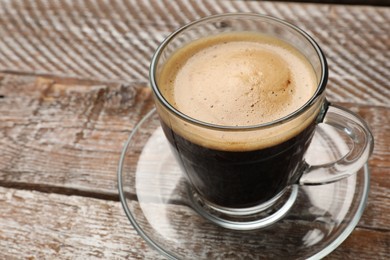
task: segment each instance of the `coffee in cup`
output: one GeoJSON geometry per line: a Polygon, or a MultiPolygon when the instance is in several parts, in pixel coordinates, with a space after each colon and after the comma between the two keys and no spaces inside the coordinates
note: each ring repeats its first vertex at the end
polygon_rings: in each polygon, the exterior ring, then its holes
{"type": "MultiPolygon", "coordinates": [[[[252,126],[271,122],[289,115],[304,105],[315,93],[317,86],[316,75],[309,61],[293,46],[277,38],[255,33],[232,32],[202,38],[186,45],[173,54],[164,64],[157,82],[164,98],[178,110],[195,119],[212,124],[223,126],[252,126]]],[[[288,126],[295,129],[278,129],[283,137],[266,144],[261,142],[255,143],[235,143],[231,140],[227,139],[222,142],[213,143],[213,139],[219,139],[211,129],[208,134],[206,130],[198,137],[192,133],[187,134],[177,133],[170,127],[169,122],[162,121],[163,129],[176,152],[176,156],[182,163],[188,179],[201,195],[211,203],[225,207],[239,208],[256,206],[270,199],[282,191],[300,166],[315,126],[314,118],[310,121],[297,123],[288,126]],[[206,134],[208,141],[203,142],[206,134]]]]}
{"type": "Polygon", "coordinates": [[[252,229],[266,226],[279,220],[293,204],[294,196],[284,196],[298,185],[319,185],[339,180],[353,174],[365,164],[373,150],[373,141],[371,133],[365,122],[352,112],[328,103],[325,97],[328,69],[325,57],[317,43],[302,30],[284,21],[268,16],[238,13],[218,15],[205,18],[182,27],[165,39],[158,48],[152,60],[150,72],[150,80],[161,125],[190,188],[189,197],[194,209],[210,220],[222,226],[235,229],[252,229]],[[305,154],[316,128],[321,122],[342,130],[354,144],[349,153],[336,161],[321,165],[310,165],[305,160],[305,154]]]}

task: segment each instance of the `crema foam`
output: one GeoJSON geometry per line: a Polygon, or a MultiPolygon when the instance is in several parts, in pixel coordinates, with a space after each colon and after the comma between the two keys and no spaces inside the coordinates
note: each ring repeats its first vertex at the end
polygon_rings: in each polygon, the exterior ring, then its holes
{"type": "Polygon", "coordinates": [[[290,45],[278,39],[254,33],[228,33],[209,37],[193,42],[182,48],[169,59],[163,70],[159,79],[160,88],[164,97],[177,109],[195,119],[209,123],[227,126],[246,126],[266,123],[283,117],[295,111],[304,105],[313,95],[316,89],[317,80],[311,65],[301,53],[290,45]]]}

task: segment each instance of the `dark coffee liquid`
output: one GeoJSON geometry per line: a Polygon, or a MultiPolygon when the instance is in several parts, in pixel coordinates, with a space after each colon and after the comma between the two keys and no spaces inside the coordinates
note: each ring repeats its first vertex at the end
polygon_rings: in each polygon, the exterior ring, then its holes
{"type": "Polygon", "coordinates": [[[188,180],[201,196],[205,198],[210,202],[223,207],[242,208],[255,206],[267,201],[283,190],[286,185],[299,176],[293,176],[300,173],[296,170],[302,165],[302,158],[309,145],[314,131],[315,125],[313,122],[299,134],[284,142],[267,148],[258,150],[237,152],[238,151],[224,151],[212,149],[200,146],[188,140],[177,134],[161,120],[162,125],[164,132],[175,151],[175,155],[184,167],[182,167],[188,180]]]}

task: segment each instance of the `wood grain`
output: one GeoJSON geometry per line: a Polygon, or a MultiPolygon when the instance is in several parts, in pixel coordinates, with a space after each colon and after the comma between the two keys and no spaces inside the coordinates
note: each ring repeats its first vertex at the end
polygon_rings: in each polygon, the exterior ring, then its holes
{"type": "Polygon", "coordinates": [[[132,129],[153,106],[148,80],[149,61],[156,47],[173,30],[190,21],[212,14],[241,11],[268,14],[290,21],[307,31],[319,42],[328,58],[330,73],[327,95],[330,101],[344,106],[361,115],[371,126],[375,140],[375,150],[368,164],[372,170],[371,189],[367,207],[355,231],[328,259],[390,259],[390,235],[390,178],[390,86],[390,8],[383,7],[226,0],[210,1],[183,0],[179,1],[156,0],[72,1],[47,0],[25,1],[12,1],[0,0],[0,235],[0,258],[59,259],[81,258],[162,259],[160,255],[149,247],[136,233],[127,220],[118,201],[116,171],[121,149],[132,129]]]}
{"type": "Polygon", "coordinates": [[[65,80],[11,76],[3,78],[0,84],[0,92],[5,97],[0,100],[0,140],[2,148],[0,152],[0,160],[3,162],[0,167],[0,183],[10,186],[16,185],[41,189],[57,189],[57,192],[69,193],[62,188],[69,188],[74,191],[105,194],[117,199],[116,170],[121,149],[132,128],[152,106],[149,89],[135,84],[131,85],[108,85],[103,83],[83,82],[76,83],[69,79],[65,80]]]}
{"type": "MultiPolygon", "coordinates": [[[[13,188],[41,191],[32,194],[51,193],[47,199],[51,200],[53,193],[68,195],[75,195],[102,199],[117,200],[116,168],[121,148],[129,133],[139,119],[152,105],[149,89],[139,86],[132,86],[136,94],[129,95],[119,84],[112,84],[81,81],[3,75],[1,88],[4,98],[0,101],[2,144],[0,158],[3,163],[0,173],[0,185],[16,192],[13,188]],[[134,105],[128,109],[113,105],[108,97],[114,96],[119,100],[126,99],[134,105]],[[98,98],[100,89],[106,89],[102,98],[98,98]],[[94,115],[97,105],[101,107],[99,115],[94,115]],[[138,102],[130,101],[137,98],[138,102]],[[120,93],[115,95],[109,93],[120,93]]],[[[390,231],[390,221],[385,213],[390,208],[389,199],[390,182],[386,175],[389,168],[389,142],[387,124],[383,127],[383,122],[388,119],[389,109],[369,106],[361,106],[349,103],[341,104],[361,115],[370,123],[377,142],[370,165],[373,169],[371,191],[367,208],[358,226],[374,237],[373,242],[388,243],[390,231]]],[[[7,238],[17,224],[1,227],[7,238]]],[[[344,249],[350,254],[362,253],[357,247],[352,250],[348,247],[344,249]]],[[[35,201],[36,207],[51,203],[44,201],[35,201]]],[[[21,229],[21,233],[25,232],[25,237],[29,238],[30,229],[21,229]]],[[[9,210],[14,201],[1,207],[9,210]]],[[[9,244],[16,248],[15,240],[10,240],[9,244]]],[[[62,210],[53,206],[53,210],[61,212],[62,210]]],[[[34,211],[30,216],[38,217],[34,211]]],[[[380,255],[389,253],[385,249],[380,255]]],[[[38,250],[39,244],[31,250],[38,250]]],[[[107,224],[101,223],[102,227],[95,227],[100,229],[107,224]]],[[[41,234],[40,242],[46,234],[41,234]]],[[[129,228],[129,223],[125,222],[129,228]]]]}
{"type": "MultiPolygon", "coordinates": [[[[308,3],[306,2],[315,3],[319,3],[326,4],[324,3],[341,4],[360,5],[369,5],[386,6],[390,6],[390,1],[388,0],[323,0],[319,1],[313,0],[299,0],[293,2],[299,2],[308,3]]],[[[276,0],[269,0],[272,1],[278,1],[276,0]]],[[[253,0],[255,1],[257,0],[253,0]]]]}
{"type": "Polygon", "coordinates": [[[390,8],[378,8],[367,6],[322,5],[314,4],[268,2],[258,1],[206,1],[183,0],[177,1],[155,0],[138,1],[134,0],[127,1],[121,0],[110,1],[109,5],[104,1],[55,1],[38,0],[34,1],[0,1],[0,33],[3,39],[0,43],[0,71],[19,73],[48,74],[126,82],[147,82],[149,62],[154,51],[163,38],[181,25],[208,15],[230,12],[252,12],[270,15],[289,21],[304,29],[317,40],[328,58],[330,69],[329,96],[334,100],[376,105],[388,105],[390,97],[388,82],[390,75],[390,36],[388,32],[390,21],[390,8]]]}
{"type": "Polygon", "coordinates": [[[390,236],[389,232],[374,232],[369,229],[356,228],[349,238],[333,252],[328,256],[324,259],[376,259],[382,259],[384,260],[390,258],[390,236]]]}
{"type": "MultiPolygon", "coordinates": [[[[5,188],[0,188],[0,206],[4,209],[0,213],[0,246],[2,258],[11,258],[17,255],[24,258],[33,259],[51,258],[62,259],[76,258],[81,259],[95,259],[99,258],[110,259],[164,259],[157,252],[151,248],[140,238],[129,224],[118,202],[109,201],[75,196],[68,196],[56,194],[50,194],[5,188]]],[[[389,242],[388,233],[375,231],[368,229],[359,228],[338,249],[327,258],[332,259],[344,259],[349,256],[351,257],[360,256],[366,259],[387,259],[390,255],[388,249],[389,242]],[[373,248],[378,248],[378,243],[382,245],[374,253],[373,248]],[[362,236],[364,241],[362,246],[362,236]]],[[[202,245],[202,240],[195,231],[179,222],[174,225],[181,225],[186,232],[177,235],[182,236],[191,235],[194,239],[194,244],[190,247],[197,252],[214,244],[202,245]]],[[[234,259],[235,251],[230,249],[231,254],[224,254],[225,259],[234,259]]],[[[219,236],[218,231],[214,233],[209,233],[207,237],[219,236]]],[[[229,239],[224,238],[224,243],[218,246],[227,247],[225,243],[229,243],[229,239]]],[[[184,208],[181,214],[187,214],[184,208]]],[[[180,211],[175,209],[176,214],[180,211]]],[[[176,220],[184,219],[180,217],[176,220]]],[[[232,242],[236,238],[232,237],[232,242]]]]}
{"type": "Polygon", "coordinates": [[[49,194],[0,187],[0,237],[0,255],[2,259],[16,258],[31,259],[134,259],[163,259],[158,253],[149,247],[130,225],[119,203],[110,201],[74,196],[69,196],[54,194],[49,194]]]}
{"type": "MultiPolygon", "coordinates": [[[[65,193],[75,192],[106,196],[117,200],[117,191],[116,170],[121,150],[130,132],[136,124],[153,106],[150,89],[142,84],[125,85],[101,83],[85,81],[64,80],[53,78],[10,76],[4,75],[0,85],[0,93],[5,97],[0,100],[0,131],[2,148],[0,152],[0,183],[6,186],[30,187],[35,189],[65,193]]],[[[376,142],[373,156],[370,161],[373,166],[388,169],[390,160],[389,143],[389,120],[390,116],[389,109],[382,107],[361,106],[344,102],[343,105],[359,114],[371,125],[376,142]]],[[[381,185],[390,188],[390,180],[382,179],[381,185]]]]}

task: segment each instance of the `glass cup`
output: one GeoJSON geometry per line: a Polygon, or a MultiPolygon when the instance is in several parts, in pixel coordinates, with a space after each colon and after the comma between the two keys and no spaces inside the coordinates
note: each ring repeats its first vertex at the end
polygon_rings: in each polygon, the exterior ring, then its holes
{"type": "Polygon", "coordinates": [[[154,95],[155,103],[162,127],[189,186],[189,197],[193,206],[201,215],[222,226],[234,229],[250,229],[264,227],[276,222],[286,213],[293,203],[298,185],[319,185],[337,181],[353,174],[366,163],[373,149],[373,138],[368,126],[361,118],[348,110],[329,103],[324,96],[328,75],[328,69],[325,57],[317,43],[304,31],[284,21],[268,16],[244,13],[211,16],[184,26],[173,33],[164,40],[154,54],[150,69],[150,82],[154,95]],[[222,126],[209,123],[193,118],[174,107],[163,95],[160,88],[159,77],[162,69],[171,56],[187,44],[202,38],[229,32],[255,32],[278,38],[294,46],[310,63],[316,75],[317,87],[312,97],[300,108],[288,115],[267,123],[249,126],[222,126]],[[352,144],[349,153],[336,161],[320,165],[311,165],[305,161],[305,153],[318,124],[327,124],[342,131],[352,144]],[[220,148],[227,142],[234,144],[228,150],[220,148]],[[242,152],[236,147],[250,147],[242,152]]]}

